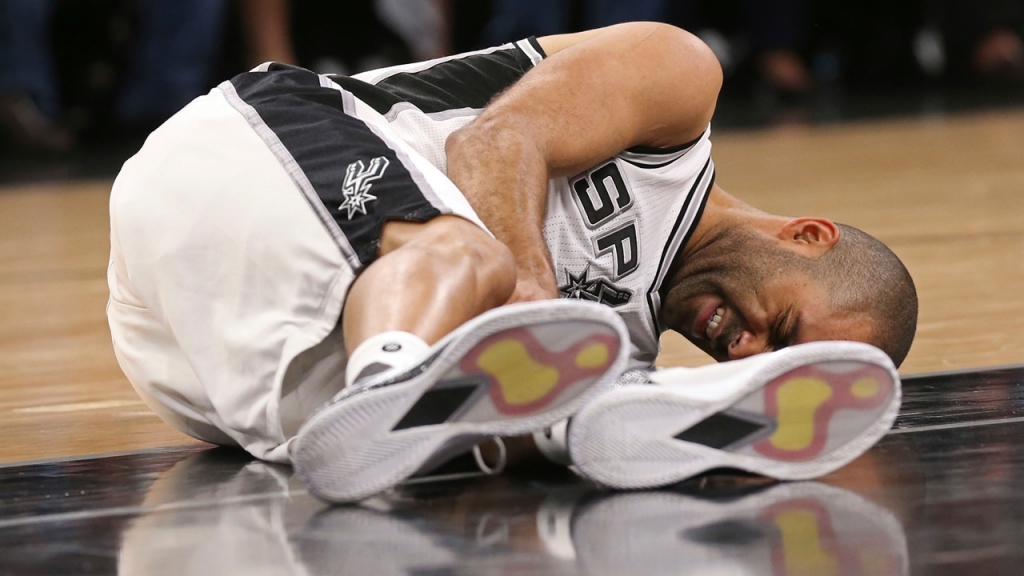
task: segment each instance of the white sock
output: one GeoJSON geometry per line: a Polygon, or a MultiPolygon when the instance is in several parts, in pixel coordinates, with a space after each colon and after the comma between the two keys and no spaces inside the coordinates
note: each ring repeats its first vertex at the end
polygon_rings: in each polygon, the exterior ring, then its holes
{"type": "Polygon", "coordinates": [[[394,367],[400,367],[409,365],[422,358],[430,348],[422,339],[415,335],[404,331],[390,331],[373,336],[359,345],[348,358],[346,370],[346,385],[350,385],[358,379],[374,375],[394,367]]]}

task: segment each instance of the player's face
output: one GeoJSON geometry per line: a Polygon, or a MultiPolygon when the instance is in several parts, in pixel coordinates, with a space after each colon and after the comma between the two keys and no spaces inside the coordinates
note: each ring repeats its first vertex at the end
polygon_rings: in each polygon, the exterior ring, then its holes
{"type": "Polygon", "coordinates": [[[684,264],[677,278],[682,278],[669,292],[664,309],[665,322],[718,361],[733,360],[799,343],[822,340],[843,340],[870,341],[872,322],[866,315],[835,308],[823,288],[791,264],[792,260],[779,253],[783,248],[767,245],[749,236],[733,239],[709,253],[684,264]]]}

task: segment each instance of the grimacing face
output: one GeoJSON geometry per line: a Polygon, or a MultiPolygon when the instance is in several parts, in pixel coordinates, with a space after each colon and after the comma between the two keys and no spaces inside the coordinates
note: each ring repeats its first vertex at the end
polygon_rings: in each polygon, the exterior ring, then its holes
{"type": "Polygon", "coordinates": [[[668,327],[680,333],[695,345],[718,361],[734,360],[800,343],[823,340],[853,340],[870,343],[873,321],[866,314],[834,308],[825,289],[809,277],[802,257],[779,245],[771,244],[749,232],[732,232],[707,246],[700,256],[683,263],[675,276],[676,282],[667,293],[662,316],[668,327]]]}

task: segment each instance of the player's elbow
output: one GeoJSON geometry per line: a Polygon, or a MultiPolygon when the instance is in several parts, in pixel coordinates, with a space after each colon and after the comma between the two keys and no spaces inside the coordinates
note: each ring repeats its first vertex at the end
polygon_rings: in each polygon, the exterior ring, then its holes
{"type": "Polygon", "coordinates": [[[720,62],[708,45],[695,35],[682,29],[669,25],[658,25],[657,31],[659,60],[663,62],[661,72],[672,94],[685,96],[688,108],[692,113],[701,117],[698,124],[705,125],[711,119],[723,84],[724,75],[720,62]]]}
{"type": "Polygon", "coordinates": [[[692,71],[691,75],[701,79],[706,85],[707,90],[716,97],[722,86],[724,76],[721,64],[717,57],[708,45],[697,36],[685,30],[668,25],[665,33],[671,35],[671,53],[682,62],[692,71]]]}
{"type": "Polygon", "coordinates": [[[682,57],[694,67],[703,71],[706,76],[716,78],[720,86],[723,75],[721,65],[717,57],[708,45],[696,35],[688,31],[672,25],[659,23],[654,25],[653,35],[658,38],[665,51],[670,53],[674,56],[682,57]]]}

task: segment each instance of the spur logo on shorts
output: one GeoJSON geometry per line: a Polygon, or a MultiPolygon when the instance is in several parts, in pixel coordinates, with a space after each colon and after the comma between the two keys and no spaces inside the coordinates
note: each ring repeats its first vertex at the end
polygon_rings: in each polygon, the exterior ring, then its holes
{"type": "Polygon", "coordinates": [[[339,207],[339,211],[343,210],[347,211],[346,217],[350,220],[357,214],[367,214],[366,205],[377,198],[369,193],[373,182],[380,179],[389,165],[388,159],[382,156],[371,159],[368,166],[361,160],[352,163],[347,167],[343,187],[344,200],[339,207]]]}

